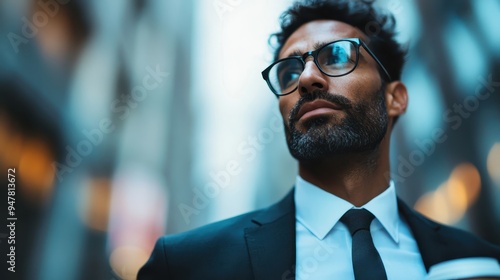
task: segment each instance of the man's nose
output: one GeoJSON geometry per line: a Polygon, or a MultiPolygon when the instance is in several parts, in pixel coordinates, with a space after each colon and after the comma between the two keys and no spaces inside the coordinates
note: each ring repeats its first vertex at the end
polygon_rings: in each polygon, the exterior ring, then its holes
{"type": "Polygon", "coordinates": [[[298,91],[301,96],[319,89],[327,89],[327,84],[326,75],[323,74],[314,62],[311,56],[309,56],[305,63],[304,70],[301,74],[299,78],[298,91]]]}

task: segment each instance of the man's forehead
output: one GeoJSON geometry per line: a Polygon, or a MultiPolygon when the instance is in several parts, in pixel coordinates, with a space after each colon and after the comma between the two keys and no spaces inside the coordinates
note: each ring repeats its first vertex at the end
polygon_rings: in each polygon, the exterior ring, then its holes
{"type": "Polygon", "coordinates": [[[283,46],[279,54],[279,58],[286,57],[295,52],[303,53],[310,50],[314,50],[314,44],[330,42],[338,39],[349,38],[358,38],[365,39],[366,35],[357,28],[343,22],[331,20],[317,20],[306,23],[299,27],[296,31],[292,33],[283,46]]]}

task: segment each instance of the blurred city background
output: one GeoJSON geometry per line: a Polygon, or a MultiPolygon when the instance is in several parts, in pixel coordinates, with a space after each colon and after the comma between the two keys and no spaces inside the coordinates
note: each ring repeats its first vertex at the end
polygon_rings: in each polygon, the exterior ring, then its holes
{"type": "MultiPolygon", "coordinates": [[[[161,235],[180,232],[271,204],[279,199],[293,187],[297,168],[287,149],[276,99],[259,74],[272,60],[272,50],[267,41],[269,34],[278,30],[278,17],[291,0],[186,0],[180,1],[144,0],[0,0],[0,169],[6,179],[8,167],[16,170],[15,214],[16,220],[16,275],[7,271],[8,228],[0,226],[1,279],[134,279],[138,270],[147,259],[157,238],[161,235]]],[[[436,220],[462,228],[500,245],[500,66],[499,1],[385,0],[376,2],[396,15],[400,42],[407,42],[410,49],[403,79],[408,86],[410,102],[407,114],[400,119],[393,134],[392,177],[402,198],[419,211],[436,220]]],[[[1,191],[1,222],[7,223],[7,181],[1,191]]]]}

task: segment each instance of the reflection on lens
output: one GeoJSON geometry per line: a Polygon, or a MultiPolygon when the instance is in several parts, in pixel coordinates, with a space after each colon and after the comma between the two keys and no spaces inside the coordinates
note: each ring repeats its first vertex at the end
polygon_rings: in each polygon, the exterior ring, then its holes
{"type": "Polygon", "coordinates": [[[346,73],[352,70],[355,66],[356,50],[355,46],[352,42],[348,41],[341,41],[333,43],[322,48],[318,55],[318,63],[323,71],[324,72],[329,75],[341,75],[346,73]]]}

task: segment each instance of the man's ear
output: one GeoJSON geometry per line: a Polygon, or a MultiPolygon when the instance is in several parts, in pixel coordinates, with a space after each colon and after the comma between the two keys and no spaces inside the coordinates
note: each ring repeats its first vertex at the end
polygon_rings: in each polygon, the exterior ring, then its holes
{"type": "Polygon", "coordinates": [[[401,115],[405,112],[408,104],[408,98],[406,86],[400,81],[394,81],[387,84],[385,91],[386,104],[388,116],[393,118],[401,115]]]}

